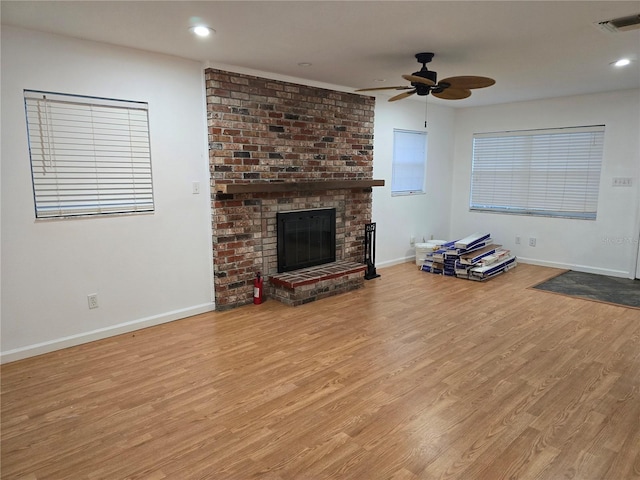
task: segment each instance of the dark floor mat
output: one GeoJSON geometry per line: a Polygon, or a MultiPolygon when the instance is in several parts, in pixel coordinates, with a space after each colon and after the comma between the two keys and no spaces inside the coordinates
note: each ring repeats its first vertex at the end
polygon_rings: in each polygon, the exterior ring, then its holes
{"type": "Polygon", "coordinates": [[[640,280],[635,280],[580,272],[568,271],[532,287],[536,289],[592,300],[632,307],[640,308],[640,280]]]}

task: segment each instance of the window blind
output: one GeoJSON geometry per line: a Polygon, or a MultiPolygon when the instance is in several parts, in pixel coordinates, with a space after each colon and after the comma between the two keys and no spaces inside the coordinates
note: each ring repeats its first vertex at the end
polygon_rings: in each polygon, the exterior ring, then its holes
{"type": "Polygon", "coordinates": [[[150,212],[154,210],[151,161],[147,103],[24,90],[24,95],[35,206],[36,218],[141,212],[150,212]]]}
{"type": "Polygon", "coordinates": [[[426,166],[427,138],[427,134],[424,132],[400,130],[394,130],[394,137],[391,190],[393,194],[400,195],[405,194],[424,193],[424,187],[426,166]]]}
{"type": "Polygon", "coordinates": [[[594,126],[544,130],[475,134],[473,138],[473,154],[470,208],[474,210],[527,215],[552,216],[585,219],[596,219],[604,139],[604,125],[594,126]]]}

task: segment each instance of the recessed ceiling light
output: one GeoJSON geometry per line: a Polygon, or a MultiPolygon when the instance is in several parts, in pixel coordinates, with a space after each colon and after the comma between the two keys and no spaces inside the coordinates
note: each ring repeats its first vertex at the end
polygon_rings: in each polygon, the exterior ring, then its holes
{"type": "Polygon", "coordinates": [[[631,60],[627,58],[622,58],[613,63],[613,65],[617,67],[621,67],[629,65],[631,62],[631,60]]]}
{"type": "Polygon", "coordinates": [[[198,25],[190,28],[191,32],[200,37],[207,37],[216,32],[215,31],[215,30],[207,26],[202,25],[198,25]]]}
{"type": "Polygon", "coordinates": [[[302,62],[298,63],[298,66],[303,67],[308,67],[312,66],[312,63],[306,62],[302,62]]]}
{"type": "Polygon", "coordinates": [[[382,83],[386,82],[386,79],[382,78],[377,78],[379,79],[374,79],[374,81],[378,83],[382,83]]]}

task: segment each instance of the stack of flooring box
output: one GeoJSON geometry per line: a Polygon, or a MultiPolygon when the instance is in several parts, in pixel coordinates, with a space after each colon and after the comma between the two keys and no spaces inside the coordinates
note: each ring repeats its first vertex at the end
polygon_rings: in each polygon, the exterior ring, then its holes
{"type": "Polygon", "coordinates": [[[445,243],[432,253],[428,254],[421,267],[422,271],[478,281],[483,281],[506,271],[516,266],[517,262],[516,257],[499,245],[494,244],[490,233],[475,233],[462,239],[445,243]]]}

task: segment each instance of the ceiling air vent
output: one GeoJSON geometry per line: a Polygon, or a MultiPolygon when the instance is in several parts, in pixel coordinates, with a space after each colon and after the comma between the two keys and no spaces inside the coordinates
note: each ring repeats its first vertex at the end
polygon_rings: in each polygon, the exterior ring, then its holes
{"type": "Polygon", "coordinates": [[[624,32],[625,31],[640,29],[640,14],[635,14],[629,16],[621,17],[605,21],[597,22],[595,24],[598,28],[608,33],[624,32]]]}

